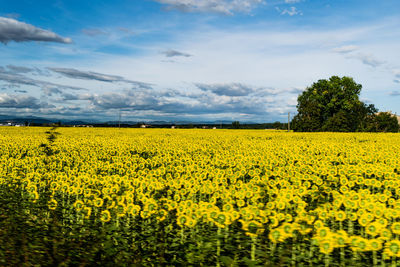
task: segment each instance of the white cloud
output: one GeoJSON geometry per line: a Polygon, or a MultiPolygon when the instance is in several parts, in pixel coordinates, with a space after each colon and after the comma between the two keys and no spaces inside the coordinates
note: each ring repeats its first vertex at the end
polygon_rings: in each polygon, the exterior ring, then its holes
{"type": "Polygon", "coordinates": [[[285,9],[281,11],[278,8],[278,12],[279,10],[281,15],[286,15],[286,14],[290,16],[298,15],[302,15],[304,14],[295,7],[291,7],[288,9],[285,8],[285,9]]]}
{"type": "Polygon", "coordinates": [[[344,45],[346,46],[341,46],[333,49],[332,51],[338,53],[346,54],[347,53],[353,52],[359,49],[359,47],[355,45],[344,45]]]}
{"type": "MultiPolygon", "coordinates": [[[[80,106],[80,114],[95,117],[115,116],[115,109],[122,108],[125,116],[160,119],[173,118],[183,118],[215,120],[225,118],[242,120],[242,114],[247,114],[245,119],[260,121],[284,120],[288,112],[295,112],[296,95],[317,80],[328,78],[333,75],[353,77],[356,82],[363,85],[362,97],[373,99],[378,109],[396,110],[396,103],[389,105],[391,99],[385,99],[382,87],[387,92],[398,90],[398,84],[393,83],[394,77],[400,73],[396,71],[400,56],[395,45],[397,40],[382,40],[382,36],[388,37],[396,29],[384,24],[370,26],[338,29],[304,30],[300,28],[288,30],[276,29],[262,25],[246,28],[215,29],[210,27],[193,29],[172,34],[167,40],[134,46],[140,52],[133,55],[103,55],[100,60],[94,62],[88,59],[90,55],[82,55],[82,59],[67,63],[70,73],[73,65],[75,71],[82,69],[78,74],[88,78],[75,80],[65,75],[59,79],[62,84],[72,83],[89,89],[88,94],[82,94],[78,91],[68,93],[62,92],[49,97],[64,105],[65,110],[55,112],[66,114],[71,111],[70,104],[80,106]],[[187,51],[196,56],[186,60],[178,60],[172,64],[168,62],[160,62],[160,51],[166,47],[177,47],[181,51],[187,51]],[[126,89],[133,86],[116,82],[99,82],[98,75],[103,79],[105,74],[112,81],[115,77],[152,83],[151,89],[126,89]],[[363,66],[360,62],[369,66],[377,66],[373,68],[363,66]],[[346,44],[358,44],[353,47],[346,44]],[[366,38],[374,35],[373,39],[366,38]],[[195,85],[202,85],[202,89],[195,85]]],[[[49,66],[58,66],[58,62],[49,62],[49,66]]]]}
{"type": "Polygon", "coordinates": [[[31,96],[25,95],[18,95],[0,94],[0,108],[39,108],[42,106],[37,99],[31,96]]]}
{"type": "Polygon", "coordinates": [[[175,50],[169,49],[170,50],[163,51],[162,54],[163,54],[167,57],[190,57],[193,55],[186,53],[175,50]]]}
{"type": "Polygon", "coordinates": [[[338,47],[332,49],[333,52],[347,55],[347,58],[351,58],[360,60],[363,64],[376,68],[376,67],[384,65],[386,62],[383,60],[379,59],[374,55],[371,53],[362,53],[364,52],[352,53],[360,50],[360,47],[355,45],[347,45],[338,47]]]}
{"type": "Polygon", "coordinates": [[[221,96],[225,95],[226,96],[244,96],[248,95],[254,91],[254,89],[248,86],[238,83],[234,83],[230,84],[210,84],[212,85],[206,84],[196,84],[196,86],[200,89],[204,91],[209,91],[221,96]]]}
{"type": "Polygon", "coordinates": [[[71,39],[62,37],[53,32],[39,28],[29,24],[22,22],[16,20],[11,18],[0,17],[0,42],[5,44],[11,41],[20,42],[32,41],[55,42],[68,44],[73,42],[71,39]]]}
{"type": "Polygon", "coordinates": [[[153,0],[166,5],[170,9],[175,9],[186,12],[211,12],[232,15],[237,12],[249,12],[253,9],[260,4],[264,2],[263,0],[153,0]]]}
{"type": "Polygon", "coordinates": [[[285,0],[285,3],[289,4],[293,4],[301,2],[303,0],[285,0]]]}
{"type": "Polygon", "coordinates": [[[63,75],[69,78],[76,79],[90,80],[94,80],[104,82],[122,82],[129,83],[135,85],[139,87],[147,88],[151,86],[152,85],[141,82],[128,80],[120,76],[106,74],[89,71],[85,71],[69,68],[61,68],[49,67],[48,69],[52,71],[63,75]]]}
{"type": "Polygon", "coordinates": [[[374,68],[375,68],[384,64],[385,64],[385,61],[378,59],[373,55],[371,54],[357,53],[359,54],[348,56],[351,58],[359,59],[363,64],[370,66],[374,68]]]}

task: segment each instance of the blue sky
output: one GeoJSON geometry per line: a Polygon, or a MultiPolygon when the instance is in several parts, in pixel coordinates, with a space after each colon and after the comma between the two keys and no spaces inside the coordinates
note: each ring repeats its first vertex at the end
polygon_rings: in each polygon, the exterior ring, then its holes
{"type": "Polygon", "coordinates": [[[352,77],[363,86],[361,99],[368,103],[374,103],[379,110],[400,113],[400,6],[397,0],[366,0],[362,1],[319,0],[158,0],[38,1],[0,0],[0,114],[27,115],[71,119],[116,120],[120,111],[124,120],[144,121],[157,120],[180,121],[231,120],[265,122],[286,121],[287,112],[295,113],[298,94],[313,82],[335,75],[352,77]]]}

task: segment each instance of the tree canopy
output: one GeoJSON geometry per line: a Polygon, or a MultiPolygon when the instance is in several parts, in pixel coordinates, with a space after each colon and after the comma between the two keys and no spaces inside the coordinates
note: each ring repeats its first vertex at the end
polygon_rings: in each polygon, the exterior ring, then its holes
{"type": "Polygon", "coordinates": [[[398,132],[400,127],[399,128],[399,123],[397,117],[392,114],[388,112],[379,112],[379,113],[375,115],[373,122],[371,126],[371,131],[384,132],[398,132]]]}
{"type": "MultiPolygon", "coordinates": [[[[293,130],[309,132],[316,131],[350,132],[359,131],[386,131],[395,129],[393,122],[388,122],[388,117],[381,116],[377,119],[377,110],[373,104],[367,105],[359,99],[362,87],[362,85],[356,83],[351,77],[344,77],[332,76],[329,80],[323,79],[315,83],[299,95],[297,107],[298,114],[293,118],[292,125],[293,130]]],[[[396,122],[398,127],[397,117],[396,122]]]]}

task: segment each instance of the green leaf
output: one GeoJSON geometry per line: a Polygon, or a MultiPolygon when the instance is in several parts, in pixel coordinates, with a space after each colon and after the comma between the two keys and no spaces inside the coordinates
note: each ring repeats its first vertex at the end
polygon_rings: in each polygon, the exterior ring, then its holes
{"type": "Polygon", "coordinates": [[[256,267],[257,265],[256,266],[257,262],[255,261],[253,261],[249,259],[246,257],[244,258],[243,259],[244,263],[245,261],[246,266],[251,267],[256,267]]]}
{"type": "Polygon", "coordinates": [[[224,265],[229,266],[233,266],[234,262],[235,261],[231,258],[227,256],[222,256],[221,255],[220,260],[224,265]]]}

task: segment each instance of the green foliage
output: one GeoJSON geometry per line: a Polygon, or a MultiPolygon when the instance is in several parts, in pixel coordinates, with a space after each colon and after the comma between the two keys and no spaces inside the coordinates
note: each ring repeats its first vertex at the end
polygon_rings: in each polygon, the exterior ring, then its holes
{"type": "Polygon", "coordinates": [[[368,131],[375,132],[398,132],[400,128],[399,123],[397,117],[389,112],[380,112],[378,113],[373,115],[368,118],[367,127],[368,131]]]}
{"type": "Polygon", "coordinates": [[[235,129],[239,129],[240,127],[240,122],[239,121],[236,121],[232,122],[232,128],[235,129]]]}
{"type": "Polygon", "coordinates": [[[367,118],[377,112],[376,108],[372,105],[367,105],[358,99],[362,88],[362,86],[349,77],[343,77],[333,76],[328,80],[320,80],[309,87],[298,97],[298,102],[297,106],[298,114],[293,118],[292,127],[295,131],[303,131],[307,132],[320,131],[350,132],[359,131],[365,131],[367,127],[367,118]]]}

